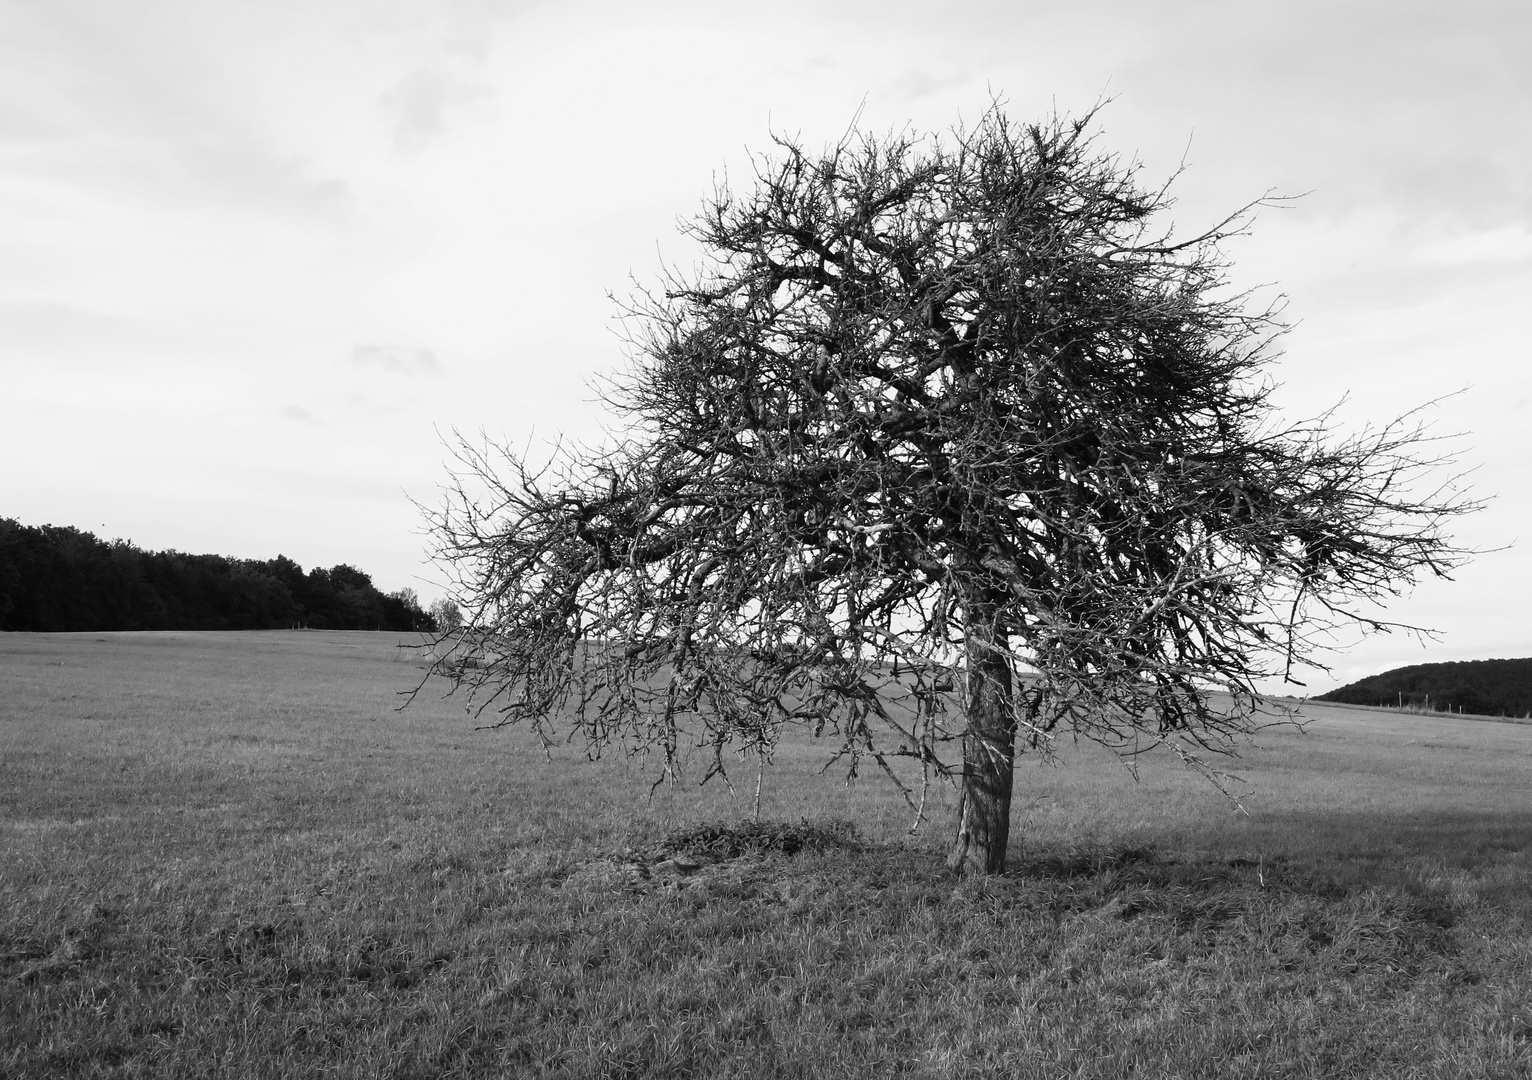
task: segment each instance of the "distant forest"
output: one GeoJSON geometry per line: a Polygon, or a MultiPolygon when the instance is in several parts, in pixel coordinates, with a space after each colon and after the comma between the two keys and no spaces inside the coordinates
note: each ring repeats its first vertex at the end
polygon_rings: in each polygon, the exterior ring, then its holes
{"type": "Polygon", "coordinates": [[[1402,706],[1456,711],[1489,716],[1526,716],[1532,712],[1532,658],[1422,664],[1403,667],[1372,676],[1319,696],[1317,700],[1359,705],[1402,706]]]}
{"type": "Polygon", "coordinates": [[[421,608],[413,589],[382,594],[365,572],[345,564],[308,570],[283,555],[264,561],[166,551],[147,552],[122,539],[107,542],[76,528],[50,525],[31,527],[0,517],[0,631],[240,630],[292,628],[407,631],[435,631],[435,618],[421,608]]]}

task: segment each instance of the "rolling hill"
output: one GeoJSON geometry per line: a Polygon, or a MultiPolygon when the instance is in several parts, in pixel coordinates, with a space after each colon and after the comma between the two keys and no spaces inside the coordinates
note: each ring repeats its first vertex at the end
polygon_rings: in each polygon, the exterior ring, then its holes
{"type": "Polygon", "coordinates": [[[1526,716],[1532,713],[1532,658],[1522,658],[1421,664],[1398,668],[1363,679],[1317,697],[1317,700],[1356,705],[1406,706],[1493,716],[1526,716]]]}

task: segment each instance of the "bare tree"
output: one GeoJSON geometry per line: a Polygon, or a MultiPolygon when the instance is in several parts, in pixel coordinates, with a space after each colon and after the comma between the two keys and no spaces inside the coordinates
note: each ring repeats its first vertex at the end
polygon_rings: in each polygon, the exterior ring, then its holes
{"type": "Polygon", "coordinates": [[[608,450],[559,449],[540,467],[510,449],[460,442],[458,483],[430,524],[474,628],[440,664],[504,723],[526,721],[548,736],[571,724],[598,749],[613,740],[661,751],[668,771],[688,737],[711,749],[714,772],[732,747],[769,753],[785,724],[833,735],[852,768],[905,755],[962,787],[951,865],[961,870],[1002,871],[1007,854],[1014,755],[1071,731],[1130,754],[1161,744],[1200,766],[1256,723],[1260,681],[1316,660],[1323,632],[1340,624],[1382,628],[1373,606],[1424,573],[1446,575],[1465,555],[1443,533],[1445,520],[1472,507],[1448,484],[1417,496],[1418,480],[1437,466],[1423,431],[1408,420],[1343,438],[1329,419],[1279,423],[1262,376],[1281,328],[1277,313],[1228,288],[1220,240],[1244,228],[1251,206],[1204,234],[1179,240],[1157,226],[1169,189],[1140,187],[1137,166],[1093,149],[1087,119],[1018,126],[997,107],[951,139],[852,135],[818,156],[781,137],[744,196],[720,188],[689,229],[711,261],[627,306],[633,362],[606,393],[621,422],[608,450]]]}

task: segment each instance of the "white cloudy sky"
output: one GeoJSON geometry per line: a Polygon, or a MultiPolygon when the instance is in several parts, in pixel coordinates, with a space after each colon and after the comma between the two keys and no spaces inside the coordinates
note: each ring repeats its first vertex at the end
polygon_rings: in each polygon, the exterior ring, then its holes
{"type": "Polygon", "coordinates": [[[147,547],[361,565],[384,590],[410,585],[428,599],[441,592],[410,497],[432,503],[446,475],[440,431],[485,432],[517,442],[600,430],[589,380],[621,362],[609,296],[690,255],[674,229],[726,168],[737,173],[776,129],[817,145],[837,137],[860,107],[865,127],[944,130],[1003,93],[1015,117],[1082,111],[1106,95],[1099,144],[1140,159],[1153,180],[1187,160],[1175,220],[1195,228],[1270,190],[1305,196],[1291,209],[1267,212],[1231,250],[1239,283],[1280,287],[1296,322],[1279,369],[1284,407],[1311,413],[1349,394],[1345,423],[1385,420],[1425,400],[1461,391],[1434,411],[1439,430],[1467,432],[1459,447],[1490,507],[1461,526],[1464,542],[1492,549],[1451,583],[1425,585],[1392,606],[1392,616],[1443,632],[1429,648],[1397,634],[1352,648],[1313,690],[1404,662],[1532,654],[1525,618],[1532,606],[1532,479],[1523,431],[1532,395],[1524,321],[1532,288],[1532,9],[1521,0],[984,2],[556,3],[473,0],[0,0],[0,516],[77,526],[147,547]]]}

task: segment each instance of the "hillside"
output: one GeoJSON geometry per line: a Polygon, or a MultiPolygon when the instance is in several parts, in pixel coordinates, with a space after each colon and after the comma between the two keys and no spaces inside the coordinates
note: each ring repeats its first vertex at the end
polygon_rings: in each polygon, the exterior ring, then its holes
{"type": "Polygon", "coordinates": [[[1408,706],[1491,716],[1525,716],[1532,712],[1532,658],[1432,663],[1402,667],[1363,679],[1317,697],[1317,700],[1357,705],[1408,706]]]}

